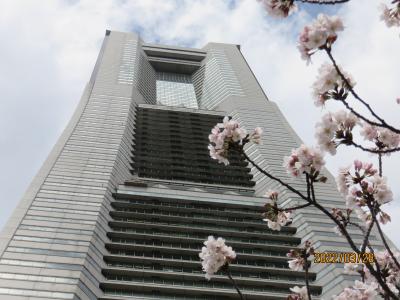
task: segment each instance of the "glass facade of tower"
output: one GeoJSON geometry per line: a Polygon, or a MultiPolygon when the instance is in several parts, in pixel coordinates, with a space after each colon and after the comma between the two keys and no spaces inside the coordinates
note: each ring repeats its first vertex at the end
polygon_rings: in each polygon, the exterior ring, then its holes
{"type": "Polygon", "coordinates": [[[157,93],[157,103],[161,105],[184,107],[193,108],[198,108],[198,105],[195,93],[194,87],[191,76],[186,74],[173,73],[163,72],[156,72],[157,79],[156,83],[157,93]]]}

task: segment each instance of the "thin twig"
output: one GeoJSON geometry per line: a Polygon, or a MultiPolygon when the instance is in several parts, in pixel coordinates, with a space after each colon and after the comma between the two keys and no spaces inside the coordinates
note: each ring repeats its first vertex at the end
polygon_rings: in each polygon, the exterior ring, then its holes
{"type": "Polygon", "coordinates": [[[398,269],[400,269],[400,265],[398,261],[394,255],[387,242],[381,227],[379,223],[376,218],[376,215],[371,211],[372,216],[375,221],[379,234],[386,249],[396,265],[398,269]]]}
{"type": "Polygon", "coordinates": [[[382,154],[379,154],[378,156],[379,172],[379,176],[382,177],[383,170],[382,172],[382,170],[383,166],[382,163],[383,165],[382,160],[382,154]]]}
{"type": "Polygon", "coordinates": [[[366,148],[361,145],[358,144],[354,142],[351,142],[351,146],[352,145],[355,147],[367,152],[377,154],[384,154],[396,152],[400,151],[400,147],[394,148],[383,150],[375,150],[366,148]]]}
{"type": "Polygon", "coordinates": [[[373,226],[375,222],[375,220],[372,220],[371,223],[368,228],[367,232],[365,234],[363,243],[361,249],[361,253],[365,252],[366,248],[367,245],[369,241],[369,237],[373,226]]]}
{"type": "Polygon", "coordinates": [[[245,300],[244,299],[243,295],[240,290],[236,283],[236,282],[232,277],[230,271],[229,266],[227,266],[226,269],[227,274],[229,279],[230,279],[239,295],[241,300],[245,300]]]}
{"type": "Polygon", "coordinates": [[[302,193],[280,179],[272,175],[265,171],[260,167],[253,161],[249,158],[245,152],[246,151],[242,151],[246,159],[247,160],[259,171],[265,175],[269,178],[272,179],[276,181],[282,185],[287,188],[291,191],[299,196],[303,199],[307,201],[309,201],[311,200],[302,194],[302,193]]]}
{"type": "Polygon", "coordinates": [[[381,123],[379,124],[375,123],[377,122],[372,122],[372,124],[371,123],[371,121],[363,117],[359,114],[355,114],[361,118],[365,121],[369,123],[376,126],[383,127],[389,129],[394,132],[399,134],[400,133],[400,129],[395,128],[392,126],[386,123],[386,121],[377,114],[374,111],[369,104],[360,97],[355,91],[348,80],[341,71],[336,62],[333,56],[332,57],[331,49],[327,47],[323,47],[329,57],[337,72],[346,85],[353,96],[366,107],[369,112],[381,123]]]}
{"type": "Polygon", "coordinates": [[[309,300],[311,300],[311,295],[309,283],[309,278],[308,267],[308,263],[307,258],[304,265],[305,273],[305,279],[307,291],[308,296],[309,300]]]}

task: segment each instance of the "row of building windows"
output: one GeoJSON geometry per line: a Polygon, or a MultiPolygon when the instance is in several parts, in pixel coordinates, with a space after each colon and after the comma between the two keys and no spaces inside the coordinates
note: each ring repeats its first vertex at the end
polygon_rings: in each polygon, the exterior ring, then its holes
{"type": "MultiPolygon", "coordinates": [[[[154,229],[153,230],[149,229],[127,228],[117,227],[113,227],[114,232],[122,232],[144,234],[155,237],[164,237],[168,238],[168,236],[193,238],[205,240],[207,237],[213,233],[193,233],[192,231],[188,232],[183,232],[173,231],[154,229]]],[[[245,237],[247,236],[241,237],[230,236],[225,234],[224,237],[230,241],[235,241],[237,242],[248,243],[266,245],[297,245],[297,242],[291,242],[287,240],[271,240],[260,238],[256,238],[252,239],[245,237]]]]}
{"type": "MultiPolygon", "coordinates": [[[[133,259],[138,258],[152,259],[156,258],[163,259],[185,261],[193,261],[197,263],[199,262],[199,258],[197,252],[192,255],[183,254],[177,253],[163,253],[155,251],[152,252],[150,251],[147,252],[139,250],[129,251],[125,251],[111,250],[109,254],[118,255],[126,255],[132,257],[133,259]]],[[[257,259],[259,258],[251,259],[247,259],[239,257],[232,264],[242,265],[247,266],[262,267],[266,267],[288,269],[288,263],[275,261],[271,262],[265,261],[265,259],[257,259]]],[[[122,262],[116,262],[108,262],[108,266],[123,267],[132,268],[134,267],[132,263],[122,262]]]]}
{"type": "MultiPolygon", "coordinates": [[[[236,278],[255,279],[264,279],[273,280],[303,282],[305,277],[297,276],[288,276],[288,275],[268,273],[264,271],[256,270],[250,271],[252,270],[230,270],[232,276],[236,278]]],[[[136,271],[153,271],[174,272],[179,273],[204,274],[199,265],[196,265],[197,269],[194,267],[181,267],[172,265],[151,264],[137,263],[133,263],[132,268],[136,271]]],[[[105,269],[106,277],[115,280],[126,280],[124,275],[116,275],[109,272],[105,269]]]]}
{"type": "MultiPolygon", "coordinates": [[[[112,243],[121,243],[133,245],[143,245],[148,246],[163,247],[179,249],[186,250],[199,250],[200,252],[202,246],[201,242],[199,243],[192,244],[175,242],[171,242],[159,240],[141,240],[138,238],[133,239],[115,238],[111,238],[112,243]]],[[[284,250],[280,251],[265,250],[255,249],[251,248],[251,249],[242,248],[236,245],[235,250],[237,254],[265,255],[268,256],[279,256],[286,257],[287,251],[284,250]]]]}
{"type": "Polygon", "coordinates": [[[132,223],[146,224],[153,225],[163,225],[185,227],[189,227],[207,229],[214,230],[217,228],[220,230],[227,230],[235,232],[239,232],[244,234],[249,233],[257,233],[264,234],[266,233],[276,235],[288,236],[288,232],[282,231],[268,231],[268,229],[247,227],[243,226],[244,227],[238,226],[234,226],[234,224],[230,224],[230,226],[225,226],[221,224],[216,224],[212,225],[205,223],[201,223],[187,222],[183,221],[179,223],[177,220],[170,221],[166,220],[155,219],[147,220],[139,220],[137,215],[135,218],[122,217],[118,216],[114,216],[113,219],[117,221],[132,223]]]}
{"type": "Polygon", "coordinates": [[[117,200],[121,202],[126,202],[130,204],[155,205],[159,207],[168,207],[182,209],[194,209],[198,211],[222,212],[229,213],[250,214],[254,214],[259,215],[259,207],[243,207],[245,206],[237,207],[225,207],[221,205],[217,206],[218,205],[213,205],[209,203],[202,203],[180,202],[176,201],[172,202],[168,202],[164,201],[150,199],[146,200],[132,199],[127,200],[121,199],[117,200]]]}

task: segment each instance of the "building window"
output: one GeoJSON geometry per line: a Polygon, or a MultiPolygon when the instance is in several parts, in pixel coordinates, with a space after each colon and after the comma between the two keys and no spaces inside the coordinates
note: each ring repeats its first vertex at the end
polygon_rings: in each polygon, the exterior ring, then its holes
{"type": "Polygon", "coordinates": [[[174,73],[162,72],[157,72],[156,75],[157,103],[162,105],[183,107],[192,108],[198,108],[198,105],[192,80],[191,75],[174,73]]]}

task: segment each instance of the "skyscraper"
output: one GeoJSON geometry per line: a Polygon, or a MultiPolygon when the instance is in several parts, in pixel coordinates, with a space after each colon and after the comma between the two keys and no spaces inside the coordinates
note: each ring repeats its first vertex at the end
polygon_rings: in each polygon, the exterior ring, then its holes
{"type": "MultiPolygon", "coordinates": [[[[246,146],[246,153],[261,166],[274,174],[295,184],[301,182],[287,176],[282,166],[282,158],[301,142],[274,103],[268,100],[242,55],[238,45],[210,43],[201,49],[164,46],[145,43],[136,34],[107,31],[92,75],[73,117],[37,175],[1,234],[0,247],[0,299],[236,299],[237,295],[228,279],[222,274],[208,281],[203,277],[198,254],[207,235],[221,236],[237,251],[238,259],[231,267],[233,275],[248,299],[285,299],[291,287],[304,285],[303,273],[288,270],[286,252],[310,239],[320,251],[347,251],[346,242],[332,231],[333,224],[312,207],[296,213],[292,226],[284,227],[281,232],[272,231],[262,222],[260,213],[265,200],[263,196],[268,189],[278,189],[281,194],[281,204],[285,206],[298,204],[299,199],[250,167],[241,156],[233,156],[228,167],[218,164],[209,158],[207,146],[209,130],[227,114],[249,129],[260,126],[265,130],[262,145],[246,146]]],[[[312,267],[312,294],[328,297],[348,285],[352,277],[344,274],[342,265],[320,265],[312,267]]],[[[317,194],[326,207],[345,206],[328,172],[328,183],[318,187],[317,194]]],[[[360,233],[354,231],[353,236],[362,240],[360,233]]]]}

